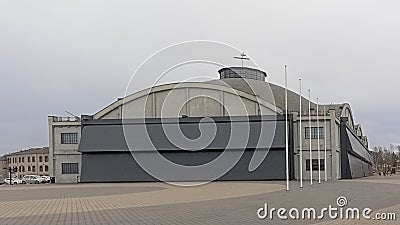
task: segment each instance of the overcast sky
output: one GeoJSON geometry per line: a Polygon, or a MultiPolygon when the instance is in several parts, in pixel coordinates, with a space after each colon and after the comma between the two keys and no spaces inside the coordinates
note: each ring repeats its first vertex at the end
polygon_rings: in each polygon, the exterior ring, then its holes
{"type": "Polygon", "coordinates": [[[226,43],[246,52],[258,65],[269,74],[268,80],[274,83],[283,84],[282,68],[286,63],[289,67],[289,87],[297,91],[297,80],[300,74],[304,81],[303,86],[312,90],[313,95],[318,96],[321,103],[347,102],[351,104],[356,123],[360,123],[372,146],[400,143],[400,108],[398,92],[400,80],[399,71],[400,49],[400,17],[398,1],[342,0],[323,1],[319,0],[271,1],[267,0],[251,1],[214,0],[188,1],[98,1],[69,0],[65,1],[8,1],[0,0],[0,94],[1,98],[0,123],[0,154],[30,147],[48,145],[47,115],[67,116],[65,109],[76,114],[93,114],[123,95],[128,82],[135,69],[148,57],[157,51],[172,44],[192,40],[211,40],[226,43]]]}

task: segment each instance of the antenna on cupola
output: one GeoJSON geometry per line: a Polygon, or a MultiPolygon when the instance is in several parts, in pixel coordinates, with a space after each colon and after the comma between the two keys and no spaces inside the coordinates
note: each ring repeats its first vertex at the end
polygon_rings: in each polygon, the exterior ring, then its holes
{"type": "Polygon", "coordinates": [[[233,57],[236,59],[240,59],[241,60],[242,68],[244,66],[244,62],[242,61],[246,60],[250,60],[250,58],[248,58],[246,54],[243,52],[239,55],[241,56],[237,56],[233,57]]]}

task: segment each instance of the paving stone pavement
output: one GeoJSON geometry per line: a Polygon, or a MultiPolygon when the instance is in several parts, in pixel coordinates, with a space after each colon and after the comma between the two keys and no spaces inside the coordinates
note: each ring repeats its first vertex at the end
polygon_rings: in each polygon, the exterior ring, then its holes
{"type": "Polygon", "coordinates": [[[330,224],[398,224],[394,221],[326,220],[280,220],[276,218],[261,220],[257,218],[256,210],[266,203],[271,207],[301,208],[308,207],[323,208],[330,204],[335,205],[338,196],[346,196],[351,207],[357,207],[361,208],[370,207],[376,212],[395,212],[400,217],[400,175],[390,177],[373,177],[355,180],[335,181],[319,184],[315,183],[312,187],[306,181],[304,187],[299,189],[297,181],[291,181],[291,191],[285,191],[283,182],[276,181],[264,182],[216,182],[206,185],[195,187],[180,187],[159,183],[88,184],[70,185],[40,185],[0,186],[0,224],[14,225],[25,224],[150,224],[309,224],[313,223],[330,224]]]}

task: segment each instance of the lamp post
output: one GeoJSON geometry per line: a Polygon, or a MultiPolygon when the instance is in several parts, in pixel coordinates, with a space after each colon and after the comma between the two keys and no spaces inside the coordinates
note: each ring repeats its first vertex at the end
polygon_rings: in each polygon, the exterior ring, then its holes
{"type": "Polygon", "coordinates": [[[309,155],[310,177],[310,185],[313,185],[313,176],[312,159],[312,149],[311,132],[311,102],[310,97],[311,99],[310,89],[308,89],[308,94],[309,94],[308,98],[309,102],[309,155]]]}
{"type": "Polygon", "coordinates": [[[325,106],[324,107],[324,173],[325,183],[327,180],[327,139],[326,141],[327,136],[326,134],[327,128],[327,124],[326,120],[327,122],[326,115],[327,117],[325,106]]]}
{"type": "Polygon", "coordinates": [[[288,111],[287,92],[287,65],[285,65],[285,147],[286,165],[286,190],[289,191],[289,159],[288,161],[289,156],[288,139],[288,111]]]}
{"type": "Polygon", "coordinates": [[[300,167],[300,186],[302,189],[303,185],[303,167],[302,162],[303,164],[302,149],[302,97],[301,78],[299,78],[299,149],[300,157],[299,161],[300,167]]]}
{"type": "Polygon", "coordinates": [[[317,151],[318,159],[318,182],[320,185],[321,181],[321,172],[320,155],[320,135],[319,118],[319,99],[318,97],[316,98],[317,102],[317,110],[316,114],[317,124],[317,151]]]}

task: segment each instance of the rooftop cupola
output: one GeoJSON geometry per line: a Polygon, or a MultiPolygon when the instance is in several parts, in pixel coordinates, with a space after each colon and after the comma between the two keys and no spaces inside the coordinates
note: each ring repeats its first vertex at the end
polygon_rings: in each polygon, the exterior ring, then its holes
{"type": "Polygon", "coordinates": [[[220,75],[220,79],[233,78],[241,78],[252,79],[260,81],[265,81],[266,76],[267,76],[266,72],[254,68],[242,67],[226,67],[228,68],[223,68],[218,71],[220,75]]]}
{"type": "Polygon", "coordinates": [[[220,75],[220,79],[233,78],[241,78],[252,79],[260,81],[265,81],[265,77],[267,76],[266,72],[259,70],[254,68],[244,67],[244,60],[250,60],[250,59],[244,52],[239,55],[241,56],[236,56],[233,58],[240,60],[241,60],[241,67],[231,67],[223,68],[218,71],[220,75]]]}

